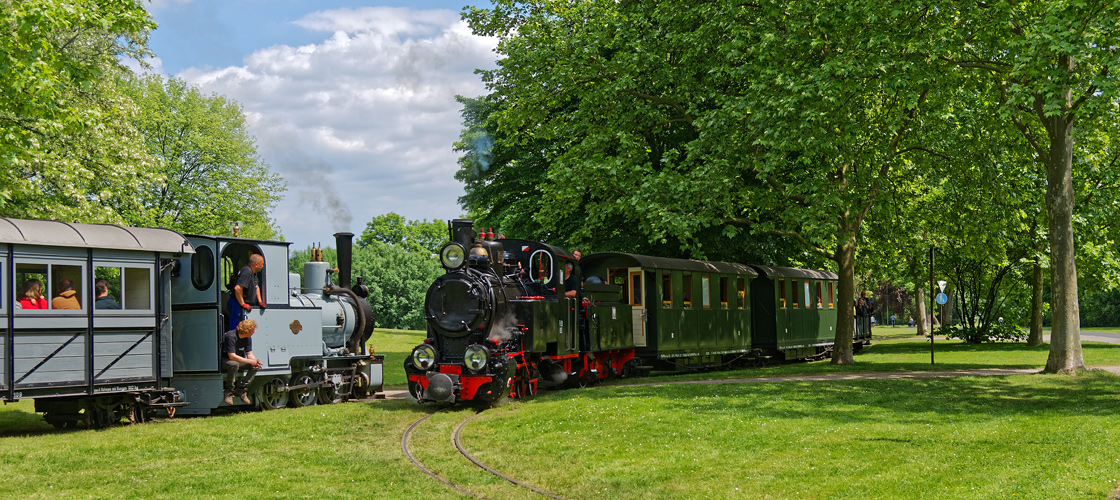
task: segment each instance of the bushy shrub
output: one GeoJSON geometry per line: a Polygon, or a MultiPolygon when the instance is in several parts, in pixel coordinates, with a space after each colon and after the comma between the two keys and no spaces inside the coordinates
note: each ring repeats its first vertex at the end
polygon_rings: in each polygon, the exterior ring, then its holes
{"type": "Polygon", "coordinates": [[[977,343],[1003,341],[1010,341],[1017,342],[1023,340],[1028,336],[1027,332],[1011,322],[986,324],[973,328],[966,325],[949,325],[941,328],[939,333],[945,335],[947,339],[960,339],[970,343],[977,343]]]}

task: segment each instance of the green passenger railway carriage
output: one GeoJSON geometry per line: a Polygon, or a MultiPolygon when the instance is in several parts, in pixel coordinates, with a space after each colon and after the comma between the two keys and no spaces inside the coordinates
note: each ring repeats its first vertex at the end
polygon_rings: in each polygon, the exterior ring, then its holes
{"type": "Polygon", "coordinates": [[[506,395],[518,397],[534,393],[539,384],[550,386],[582,385],[614,376],[643,375],[651,371],[709,369],[751,362],[812,358],[827,354],[833,346],[837,316],[837,274],[825,271],[748,265],[608,252],[587,255],[577,261],[568,250],[535,241],[493,238],[485,233],[475,233],[472,221],[456,220],[449,224],[450,241],[441,249],[440,259],[447,272],[430,286],[425,305],[428,323],[428,337],[404,362],[410,391],[419,402],[494,401],[506,395]],[[574,290],[567,290],[563,273],[568,264],[585,281],[574,290]]]}

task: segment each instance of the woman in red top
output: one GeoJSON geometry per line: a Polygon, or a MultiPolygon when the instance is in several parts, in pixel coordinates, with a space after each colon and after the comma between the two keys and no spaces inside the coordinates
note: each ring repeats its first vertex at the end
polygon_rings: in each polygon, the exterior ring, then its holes
{"type": "Polygon", "coordinates": [[[23,309],[49,309],[48,302],[41,292],[42,288],[41,282],[36,279],[30,279],[24,284],[19,301],[20,305],[23,309]]]}

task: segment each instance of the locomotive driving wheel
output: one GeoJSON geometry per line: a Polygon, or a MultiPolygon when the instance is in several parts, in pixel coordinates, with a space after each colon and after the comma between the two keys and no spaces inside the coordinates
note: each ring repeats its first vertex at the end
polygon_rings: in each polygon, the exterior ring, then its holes
{"type": "Polygon", "coordinates": [[[287,405],[289,397],[286,385],[287,385],[286,377],[278,376],[272,378],[264,383],[257,392],[257,400],[260,408],[264,410],[272,410],[282,408],[287,405]]]}
{"type": "MultiPolygon", "coordinates": [[[[318,399],[318,390],[314,387],[304,387],[306,388],[294,389],[289,392],[290,402],[291,406],[296,408],[315,405],[318,399]]],[[[303,386],[305,385],[312,386],[317,382],[310,372],[301,372],[292,377],[291,386],[303,386]]]]}

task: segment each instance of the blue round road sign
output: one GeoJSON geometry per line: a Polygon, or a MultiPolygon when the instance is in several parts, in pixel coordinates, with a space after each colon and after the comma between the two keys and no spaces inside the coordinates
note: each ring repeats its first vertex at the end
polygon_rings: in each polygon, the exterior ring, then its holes
{"type": "Polygon", "coordinates": [[[948,298],[946,294],[942,292],[937,294],[936,298],[936,302],[941,305],[943,305],[947,303],[948,298]]]}

